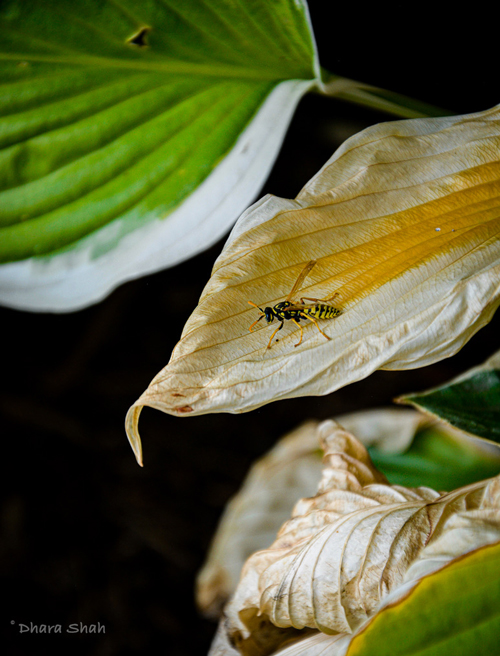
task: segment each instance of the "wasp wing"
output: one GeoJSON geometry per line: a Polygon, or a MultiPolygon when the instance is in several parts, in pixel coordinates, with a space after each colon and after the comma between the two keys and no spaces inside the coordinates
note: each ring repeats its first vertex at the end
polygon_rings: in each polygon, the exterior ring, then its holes
{"type": "Polygon", "coordinates": [[[292,288],[285,300],[288,301],[293,297],[295,293],[302,285],[302,284],[309,273],[315,265],[317,261],[316,260],[312,260],[306,264],[304,268],[299,275],[292,288]]]}
{"type": "Polygon", "coordinates": [[[315,303],[310,303],[308,304],[293,304],[289,306],[285,309],[295,311],[303,311],[315,307],[319,304],[315,303]]]}

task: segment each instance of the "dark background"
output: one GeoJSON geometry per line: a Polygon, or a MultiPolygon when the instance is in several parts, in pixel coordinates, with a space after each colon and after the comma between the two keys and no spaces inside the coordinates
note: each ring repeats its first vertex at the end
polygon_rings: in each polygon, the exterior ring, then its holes
{"type": "MultiPolygon", "coordinates": [[[[207,252],[175,268],[123,285],[103,302],[84,311],[66,315],[32,314],[0,308],[3,348],[0,404],[2,443],[1,474],[1,568],[4,602],[0,621],[4,634],[1,643],[9,654],[131,655],[161,653],[170,656],[206,655],[215,626],[198,615],[193,602],[194,579],[226,501],[237,490],[251,463],[273,445],[277,438],[307,418],[326,418],[342,413],[389,404],[394,396],[435,386],[489,357],[498,347],[499,317],[472,339],[457,356],[427,368],[403,372],[381,372],[326,397],[298,399],[271,404],[244,417],[223,414],[179,419],[146,408],[140,421],[145,453],[145,469],[138,468],[124,434],[123,423],[127,409],[166,362],[223,246],[221,242],[207,252]],[[106,626],[106,635],[20,635],[11,622],[41,624],[100,623],[106,626]]],[[[407,94],[458,113],[483,110],[497,103],[497,22],[484,13],[459,15],[457,6],[419,10],[408,3],[367,9],[355,3],[337,8],[333,3],[310,3],[322,65],[332,72],[407,94]]],[[[275,166],[262,192],[292,198],[349,134],[389,117],[311,94],[300,103],[275,166]]]]}

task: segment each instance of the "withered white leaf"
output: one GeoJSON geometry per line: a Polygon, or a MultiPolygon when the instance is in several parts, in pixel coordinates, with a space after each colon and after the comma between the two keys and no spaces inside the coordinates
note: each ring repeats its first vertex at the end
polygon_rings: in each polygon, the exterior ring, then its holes
{"type": "Polygon", "coordinates": [[[289,517],[294,504],[299,497],[315,494],[322,469],[322,456],[316,430],[318,422],[309,421],[279,441],[273,449],[253,465],[239,492],[227,505],[205,564],[197,578],[196,594],[198,606],[207,616],[218,617],[223,606],[236,587],[244,561],[254,552],[270,545],[273,541],[279,528],[289,517]]]}
{"type": "MultiPolygon", "coordinates": [[[[225,611],[224,625],[228,638],[242,654],[259,653],[256,647],[266,642],[258,627],[270,624],[283,629],[282,642],[306,630],[316,630],[329,634],[351,634],[376,612],[390,592],[403,584],[409,574],[414,577],[410,565],[420,562],[433,563],[419,569],[417,576],[427,573],[441,563],[482,544],[500,540],[500,479],[479,482],[443,495],[428,488],[414,489],[388,485],[383,476],[374,469],[364,448],[355,438],[333,422],[329,421],[321,425],[326,465],[317,495],[299,502],[269,549],[254,554],[246,563],[238,589],[225,611]]],[[[278,637],[273,635],[273,645],[277,645],[278,637]]]]}
{"type": "MultiPolygon", "coordinates": [[[[214,538],[206,561],[197,578],[196,594],[198,606],[206,616],[218,617],[223,606],[236,588],[244,562],[253,552],[266,548],[273,542],[280,527],[289,517],[294,505],[299,498],[314,495],[323,470],[318,421],[310,420],[281,439],[272,450],[254,464],[237,495],[228,503],[214,538]]],[[[430,422],[427,418],[414,410],[394,408],[388,408],[352,413],[335,418],[342,426],[357,436],[365,446],[376,445],[382,452],[402,452],[408,447],[418,429],[430,422]]]]}
{"type": "Polygon", "coordinates": [[[141,450],[137,425],[141,407],[147,405],[178,416],[218,412],[245,412],[277,399],[326,394],[364,377],[379,368],[402,369],[427,365],[457,352],[491,318],[500,300],[500,106],[487,111],[464,116],[391,122],[373,126],[347,140],[293,201],[266,195],[241,216],[214,267],[213,273],[168,362],[127,414],[127,433],[139,461],[141,450]],[[288,320],[270,349],[266,347],[277,323],[249,333],[248,327],[261,315],[248,301],[264,309],[284,300],[308,262],[317,261],[291,300],[299,302],[300,297],[328,299],[343,312],[335,318],[318,324],[327,339],[307,320],[299,346],[300,330],[288,320]]]}
{"type": "MultiPolygon", "coordinates": [[[[408,585],[440,568],[455,558],[474,549],[500,541],[500,476],[487,480],[482,492],[480,505],[477,507],[473,504],[465,509],[460,509],[446,518],[439,530],[434,532],[432,538],[406,572],[404,580],[408,585]]],[[[389,598],[384,605],[390,602],[389,598]]]]}

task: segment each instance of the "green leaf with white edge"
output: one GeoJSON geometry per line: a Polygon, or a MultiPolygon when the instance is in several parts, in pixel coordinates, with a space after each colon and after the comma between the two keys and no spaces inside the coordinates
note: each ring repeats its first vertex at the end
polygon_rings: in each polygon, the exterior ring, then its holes
{"type": "Polygon", "coordinates": [[[498,637],[500,633],[500,543],[483,547],[458,559],[431,575],[423,578],[404,598],[380,611],[359,634],[353,637],[346,656],[466,656],[470,654],[489,656],[498,652],[498,637]]]}
{"type": "Polygon", "coordinates": [[[401,403],[408,403],[469,433],[494,442],[500,442],[500,350],[483,364],[468,371],[445,385],[426,392],[410,394],[400,397],[397,401],[401,403]]]}
{"type": "Polygon", "coordinates": [[[450,490],[500,474],[500,449],[495,445],[484,445],[481,440],[476,440],[459,431],[437,423],[424,426],[417,432],[409,448],[404,452],[389,452],[374,448],[368,449],[371,458],[377,468],[384,473],[392,484],[410,487],[426,486],[440,490],[450,490]]]}
{"type": "Polygon", "coordinates": [[[320,84],[320,70],[305,0],[246,0],[235,4],[226,0],[121,0],[117,2],[94,0],[11,0],[1,4],[0,19],[0,303],[22,309],[64,311],[80,308],[100,299],[121,282],[175,264],[204,249],[219,239],[253,198],[270,170],[298,100],[310,87],[320,84]]]}

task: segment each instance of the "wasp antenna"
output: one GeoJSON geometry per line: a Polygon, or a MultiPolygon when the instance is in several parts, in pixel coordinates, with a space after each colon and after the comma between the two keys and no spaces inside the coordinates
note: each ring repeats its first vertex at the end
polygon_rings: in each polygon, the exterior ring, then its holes
{"type": "Polygon", "coordinates": [[[250,301],[248,301],[249,304],[258,309],[262,312],[264,313],[264,312],[259,306],[254,303],[250,301]]]}

